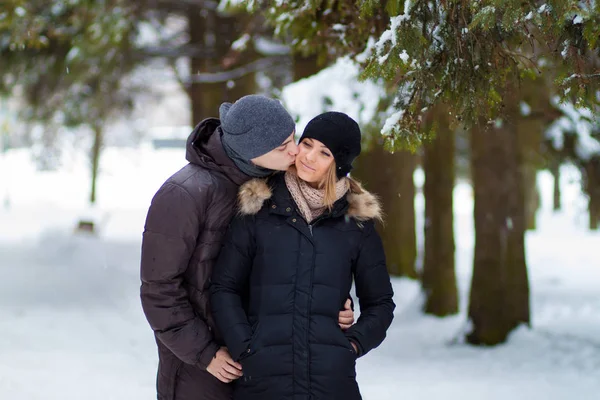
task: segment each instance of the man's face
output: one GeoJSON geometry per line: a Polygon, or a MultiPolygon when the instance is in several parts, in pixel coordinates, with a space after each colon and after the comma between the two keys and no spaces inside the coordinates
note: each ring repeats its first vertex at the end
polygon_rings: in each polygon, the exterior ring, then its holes
{"type": "Polygon", "coordinates": [[[268,169],[278,171],[286,171],[290,165],[291,165],[295,162],[295,158],[298,153],[298,147],[294,140],[294,131],[279,147],[261,156],[250,160],[256,165],[268,169]]]}

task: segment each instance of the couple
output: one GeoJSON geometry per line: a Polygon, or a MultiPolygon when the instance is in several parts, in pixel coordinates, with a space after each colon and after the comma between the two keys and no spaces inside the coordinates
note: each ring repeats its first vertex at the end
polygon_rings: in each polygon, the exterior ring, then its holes
{"type": "Polygon", "coordinates": [[[347,175],[360,151],[360,129],[346,114],[331,112],[316,117],[307,126],[297,146],[294,140],[295,123],[278,101],[254,94],[220,106],[220,119],[210,118],[200,122],[188,139],[186,158],[190,163],[166,181],[152,200],[144,230],[141,267],[143,309],[155,334],[159,355],[157,386],[159,400],[250,399],[361,399],[355,376],[355,359],[381,344],[394,315],[393,295],[381,242],[374,228],[374,220],[381,218],[378,201],[347,175]],[[353,279],[362,314],[355,324],[348,300],[353,279]]]}

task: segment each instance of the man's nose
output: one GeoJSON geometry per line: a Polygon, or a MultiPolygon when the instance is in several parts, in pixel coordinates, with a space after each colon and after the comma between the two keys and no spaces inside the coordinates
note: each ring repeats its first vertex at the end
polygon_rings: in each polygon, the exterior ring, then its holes
{"type": "Polygon", "coordinates": [[[293,142],[292,143],[289,152],[290,155],[295,156],[299,153],[299,149],[297,144],[293,142]]]}

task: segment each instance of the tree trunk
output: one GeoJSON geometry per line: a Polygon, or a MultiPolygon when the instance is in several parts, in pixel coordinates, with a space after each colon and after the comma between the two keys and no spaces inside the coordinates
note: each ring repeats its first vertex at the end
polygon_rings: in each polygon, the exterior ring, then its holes
{"type": "Polygon", "coordinates": [[[472,328],[467,337],[468,342],[473,344],[494,345],[505,341],[509,333],[522,323],[530,324],[529,290],[524,244],[525,218],[523,180],[520,166],[521,162],[516,128],[505,122],[501,129],[482,126],[473,128],[471,137],[472,149],[472,167],[475,202],[474,216],[476,233],[473,275],[471,285],[469,312],[472,328]]]}
{"type": "Polygon", "coordinates": [[[600,221],[600,204],[598,204],[600,199],[590,197],[589,204],[590,208],[589,213],[589,229],[592,230],[596,230],[598,229],[598,225],[600,221]]]}
{"type": "Polygon", "coordinates": [[[594,157],[586,163],[585,168],[586,180],[586,190],[589,200],[588,206],[589,212],[589,230],[597,230],[600,222],[600,157],[594,157]]]}
{"type": "Polygon", "coordinates": [[[444,126],[439,129],[436,138],[424,147],[423,165],[425,172],[424,194],[425,198],[425,223],[424,230],[425,236],[422,284],[426,299],[424,307],[425,313],[442,316],[458,313],[458,297],[455,273],[454,253],[455,249],[453,223],[453,202],[455,143],[455,137],[454,132],[446,128],[444,122],[440,121],[444,126]]]}
{"type": "Polygon", "coordinates": [[[415,213],[414,204],[415,191],[413,177],[417,157],[408,152],[397,152],[392,154],[384,150],[382,142],[373,143],[369,150],[361,154],[357,161],[357,168],[352,172],[353,176],[365,183],[366,188],[378,195],[382,203],[385,216],[385,225],[378,225],[378,230],[382,238],[390,274],[416,279],[417,275],[415,267],[416,253],[415,213]]]}
{"type": "Polygon", "coordinates": [[[94,136],[94,140],[91,153],[91,184],[90,203],[95,204],[97,196],[97,182],[99,167],[99,162],[103,139],[103,129],[98,125],[93,127],[94,136]]]}
{"type": "MultiPolygon", "coordinates": [[[[190,5],[190,10],[188,15],[189,43],[193,46],[210,47],[214,49],[215,58],[190,57],[191,76],[199,72],[206,73],[219,73],[237,66],[232,64],[226,68],[223,63],[226,56],[231,51],[231,45],[241,33],[243,16],[224,16],[213,10],[206,10],[197,5],[190,5]]],[[[195,82],[190,84],[188,92],[191,101],[193,126],[208,117],[218,117],[218,109],[222,102],[228,101],[233,102],[244,95],[254,93],[255,89],[255,74],[251,73],[234,81],[227,81],[212,83],[203,83],[195,82]]],[[[252,50],[246,50],[243,57],[244,63],[252,62],[256,55],[252,50]]]]}
{"type": "Polygon", "coordinates": [[[553,210],[558,212],[561,208],[561,198],[560,177],[561,179],[560,170],[560,164],[559,160],[554,157],[550,162],[550,171],[553,176],[554,180],[553,187],[553,210]]]}
{"type": "Polygon", "coordinates": [[[296,81],[303,79],[316,74],[321,70],[321,68],[318,63],[317,55],[303,56],[299,54],[295,54],[293,57],[293,80],[296,81]]]}
{"type": "MultiPolygon", "coordinates": [[[[191,125],[194,126],[204,119],[210,116],[218,116],[217,111],[222,97],[221,90],[222,84],[207,84],[192,82],[189,86],[188,95],[189,93],[191,104],[191,125]]],[[[190,46],[206,46],[206,40],[210,37],[214,43],[216,40],[214,29],[215,13],[207,10],[202,11],[198,6],[191,5],[188,16],[189,42],[190,46]]],[[[192,75],[202,72],[214,72],[210,66],[211,61],[201,57],[190,57],[190,74],[192,75]]]]}
{"type": "MultiPolygon", "coordinates": [[[[542,149],[544,145],[544,120],[545,112],[540,111],[533,115],[524,115],[519,111],[514,108],[512,116],[517,135],[517,143],[519,154],[519,166],[523,184],[525,207],[525,230],[536,230],[536,220],[537,214],[540,204],[540,198],[537,183],[537,171],[545,164],[542,155],[542,149]]],[[[526,98],[528,104],[536,104],[531,98],[530,92],[539,93],[540,89],[535,83],[527,81],[521,89],[519,93],[522,97],[526,98]]],[[[537,104],[535,109],[544,109],[541,105],[537,104]]],[[[514,100],[515,105],[520,104],[519,99],[514,100]]],[[[547,104],[551,104],[548,99],[547,104]]],[[[542,102],[545,106],[546,102],[542,102]]]]}

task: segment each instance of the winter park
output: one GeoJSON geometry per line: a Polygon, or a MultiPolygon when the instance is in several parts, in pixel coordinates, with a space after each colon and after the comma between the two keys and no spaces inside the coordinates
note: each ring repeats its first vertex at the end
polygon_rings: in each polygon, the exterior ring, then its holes
{"type": "Polygon", "coordinates": [[[434,400],[600,400],[600,2],[576,0],[518,1],[248,1],[230,0],[54,1],[11,0],[0,5],[0,399],[37,400],[244,400],[297,399],[434,400]]]}

